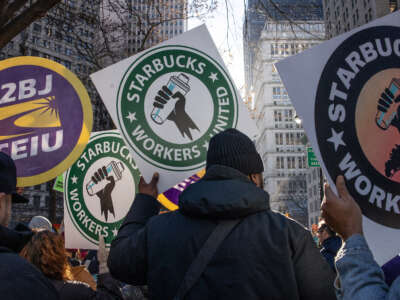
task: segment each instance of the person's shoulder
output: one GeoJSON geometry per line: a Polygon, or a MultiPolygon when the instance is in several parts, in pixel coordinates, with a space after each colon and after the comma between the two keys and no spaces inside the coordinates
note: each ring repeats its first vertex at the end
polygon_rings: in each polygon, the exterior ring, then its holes
{"type": "Polygon", "coordinates": [[[88,284],[80,281],[73,280],[69,280],[64,282],[63,288],[60,290],[60,294],[62,299],[86,299],[96,291],[92,290],[88,284]]]}
{"type": "Polygon", "coordinates": [[[270,210],[266,210],[258,213],[254,215],[255,217],[259,216],[262,218],[267,218],[272,222],[280,225],[283,227],[289,228],[288,227],[303,231],[307,231],[307,230],[302,224],[295,220],[291,218],[286,216],[279,212],[270,210]]]}

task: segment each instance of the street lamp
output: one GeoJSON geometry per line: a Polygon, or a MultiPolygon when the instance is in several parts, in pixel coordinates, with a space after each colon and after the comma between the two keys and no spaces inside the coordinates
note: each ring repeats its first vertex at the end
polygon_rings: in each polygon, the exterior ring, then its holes
{"type": "Polygon", "coordinates": [[[295,123],[299,125],[303,122],[302,121],[300,117],[296,114],[294,118],[295,123]]]}

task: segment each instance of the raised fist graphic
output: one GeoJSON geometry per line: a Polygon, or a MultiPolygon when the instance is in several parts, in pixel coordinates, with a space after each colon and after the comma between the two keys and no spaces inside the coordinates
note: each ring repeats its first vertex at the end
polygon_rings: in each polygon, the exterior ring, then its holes
{"type": "Polygon", "coordinates": [[[174,122],[183,137],[187,136],[191,140],[193,140],[191,130],[200,130],[185,110],[186,102],[186,94],[190,91],[189,78],[184,74],[182,73],[177,76],[172,76],[167,84],[160,89],[154,99],[153,107],[154,107],[151,113],[151,118],[156,124],[161,125],[167,120],[174,122]]]}
{"type": "Polygon", "coordinates": [[[109,211],[115,218],[114,208],[111,194],[115,186],[115,180],[112,174],[110,177],[107,172],[105,165],[101,168],[97,170],[91,178],[94,183],[97,184],[106,179],[108,182],[103,189],[99,190],[95,195],[100,199],[100,203],[101,215],[105,214],[104,215],[106,222],[108,219],[108,215],[109,211]]]}
{"type": "Polygon", "coordinates": [[[383,93],[382,93],[378,102],[378,107],[377,105],[378,112],[376,118],[376,125],[383,130],[387,130],[391,126],[396,127],[400,131],[400,106],[398,106],[397,110],[390,112],[391,108],[395,105],[400,102],[400,94],[396,98],[393,94],[387,87],[383,93]]]}

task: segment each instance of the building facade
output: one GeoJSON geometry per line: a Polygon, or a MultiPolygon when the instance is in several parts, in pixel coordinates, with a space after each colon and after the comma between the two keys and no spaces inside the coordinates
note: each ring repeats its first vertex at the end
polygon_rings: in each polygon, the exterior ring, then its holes
{"type": "MultiPolygon", "coordinates": [[[[256,142],[256,146],[263,160],[265,170],[264,174],[265,188],[270,193],[270,201],[272,209],[285,213],[307,226],[308,222],[307,214],[309,205],[308,201],[307,180],[308,173],[313,171],[307,165],[306,148],[304,144],[304,131],[300,122],[296,122],[296,112],[289,98],[285,88],[274,65],[278,61],[288,56],[294,55],[311,47],[323,41],[324,35],[324,22],[320,21],[296,21],[295,23],[287,21],[267,21],[261,35],[255,54],[255,59],[253,67],[254,77],[254,110],[253,115],[260,132],[260,137],[256,142]]],[[[315,193],[319,195],[319,190],[315,193]]]]}
{"type": "Polygon", "coordinates": [[[335,36],[367,23],[374,19],[384,16],[395,10],[400,8],[400,0],[338,0],[334,1],[330,0],[323,0],[324,17],[326,26],[326,37],[329,39],[335,36]]]}
{"type": "Polygon", "coordinates": [[[143,20],[142,28],[137,26],[137,22],[132,22],[131,25],[127,40],[130,53],[135,53],[142,49],[147,49],[161,42],[169,39],[177,35],[181,34],[187,30],[188,2],[187,0],[177,0],[155,1],[155,2],[144,0],[132,0],[132,9],[135,11],[143,12],[139,14],[143,20]],[[150,37],[146,39],[142,48],[143,37],[143,33],[149,25],[149,22],[155,24],[159,22],[161,23],[154,28],[150,37]],[[147,20],[147,16],[149,16],[149,20],[147,20]],[[162,22],[159,20],[165,20],[162,22]]]}
{"type": "Polygon", "coordinates": [[[255,53],[261,33],[267,20],[279,21],[314,20],[321,20],[323,17],[322,4],[322,0],[274,0],[273,2],[269,0],[247,0],[245,5],[245,18],[243,26],[243,36],[245,79],[246,94],[252,93],[252,88],[254,84],[253,68],[255,57],[255,53]]]}
{"type": "Polygon", "coordinates": [[[322,176],[321,172],[321,168],[317,167],[313,167],[308,169],[307,176],[307,186],[308,218],[308,225],[311,230],[312,224],[318,224],[319,219],[320,215],[321,197],[321,176],[322,176]]]}
{"type": "MultiPolygon", "coordinates": [[[[77,75],[85,86],[91,99],[93,111],[93,132],[115,128],[111,119],[95,88],[89,79],[89,75],[112,61],[106,61],[101,65],[96,65],[96,51],[99,46],[99,24],[101,16],[102,0],[62,0],[60,4],[51,9],[45,17],[36,21],[20,34],[13,39],[7,46],[0,50],[0,60],[17,56],[37,56],[49,59],[62,64],[77,75]]],[[[33,216],[40,215],[48,217],[55,214],[55,223],[61,223],[63,216],[63,193],[53,191],[53,181],[36,186],[24,188],[24,194],[29,200],[29,204],[13,204],[13,216],[11,226],[19,222],[28,223],[33,216]]],[[[178,11],[182,17],[182,9],[186,12],[187,0],[171,0],[167,1],[161,1],[158,8],[165,18],[169,20],[156,27],[144,45],[145,49],[181,33],[187,29],[187,18],[181,19],[176,18],[178,11]]],[[[156,11],[147,9],[149,1],[141,0],[132,0],[131,6],[134,11],[124,10],[127,22],[132,22],[127,26],[132,29],[123,32],[122,43],[117,43],[125,48],[120,51],[113,49],[117,53],[124,53],[118,60],[122,59],[139,51],[139,45],[144,38],[143,33],[136,28],[137,21],[133,16],[139,13],[145,16],[149,15],[156,18],[156,11]]],[[[116,3],[111,0],[106,3],[116,3]]],[[[142,28],[145,33],[147,28],[142,28]]],[[[143,27],[149,24],[142,24],[143,27]]]]}

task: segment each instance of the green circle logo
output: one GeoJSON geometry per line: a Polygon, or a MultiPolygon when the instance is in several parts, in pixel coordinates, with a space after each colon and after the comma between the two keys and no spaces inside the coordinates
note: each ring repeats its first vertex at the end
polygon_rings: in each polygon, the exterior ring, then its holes
{"type": "Polygon", "coordinates": [[[134,199],[140,177],[140,174],[135,164],[129,151],[120,135],[116,131],[99,133],[92,136],[84,152],[74,165],[67,171],[65,182],[64,198],[69,215],[76,229],[90,242],[97,244],[99,235],[103,235],[106,245],[109,245],[117,233],[134,199]]]}
{"type": "Polygon", "coordinates": [[[163,46],[151,50],[142,55],[131,64],[124,76],[119,88],[117,100],[117,107],[118,121],[123,135],[128,143],[141,158],[153,165],[166,170],[177,171],[187,171],[197,169],[204,166],[210,138],[216,134],[228,128],[236,127],[238,111],[238,99],[236,91],[228,75],[218,62],[204,53],[193,48],[181,46],[163,46]]]}

